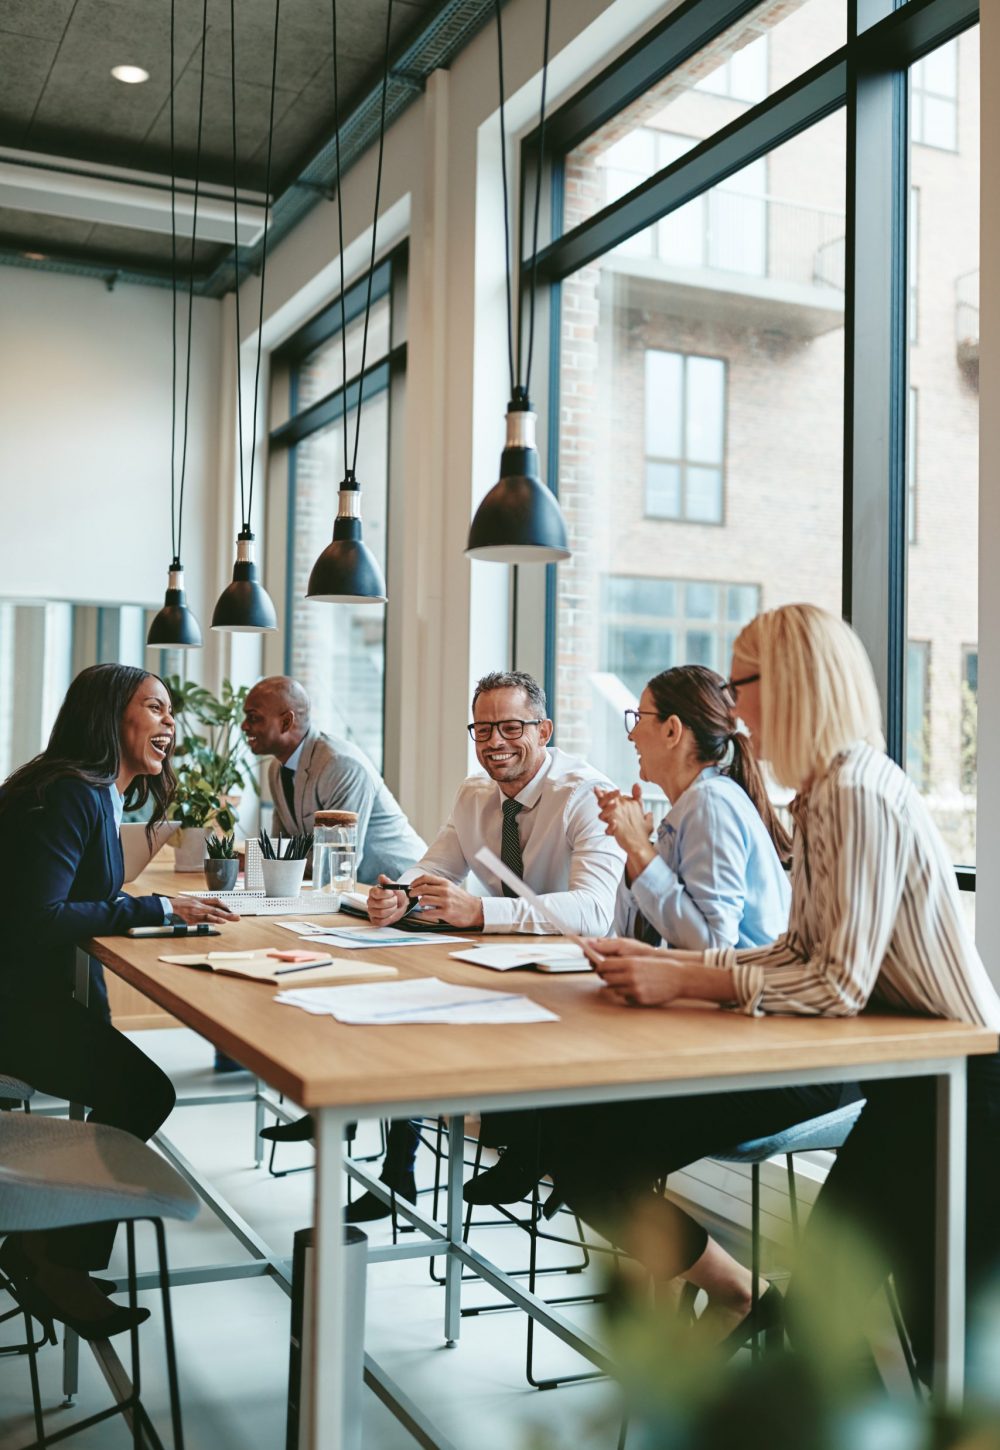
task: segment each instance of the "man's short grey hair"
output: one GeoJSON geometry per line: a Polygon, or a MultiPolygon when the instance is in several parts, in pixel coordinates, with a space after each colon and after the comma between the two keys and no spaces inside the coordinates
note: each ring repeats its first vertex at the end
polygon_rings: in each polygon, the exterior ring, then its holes
{"type": "Polygon", "coordinates": [[[532,675],[522,671],[494,671],[483,676],[476,685],[472,699],[472,708],[473,714],[478,697],[485,693],[503,689],[519,689],[523,690],[532,709],[536,711],[539,718],[547,718],[547,705],[545,692],[532,675]]]}

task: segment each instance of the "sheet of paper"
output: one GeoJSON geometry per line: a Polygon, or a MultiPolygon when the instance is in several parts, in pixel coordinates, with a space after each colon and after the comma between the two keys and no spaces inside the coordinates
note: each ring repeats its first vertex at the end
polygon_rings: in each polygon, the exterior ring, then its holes
{"type": "MultiPolygon", "coordinates": [[[[396,946],[415,946],[439,944],[460,944],[470,939],[461,936],[446,934],[424,934],[402,931],[392,927],[380,928],[368,925],[339,927],[319,926],[298,934],[308,937],[310,943],[334,946],[339,949],[358,950],[381,949],[396,946]]],[[[293,930],[307,923],[278,923],[293,930]]]]}
{"type": "Polygon", "coordinates": [[[558,1020],[556,1015],[522,995],[451,985],[435,978],[307,991],[284,991],[274,1000],[317,1015],[331,1015],[341,1022],[356,1025],[385,1025],[414,1023],[483,1024],[544,1022],[558,1020]]]}
{"type": "Polygon", "coordinates": [[[560,943],[559,945],[547,946],[541,944],[528,946],[482,946],[449,953],[450,958],[498,971],[505,971],[542,963],[554,969],[559,968],[566,970],[590,970],[590,966],[580,949],[569,943],[560,943]]]}
{"type": "Polygon", "coordinates": [[[539,896],[535,893],[486,846],[481,846],[476,853],[475,859],[489,869],[519,897],[527,901],[554,931],[579,947],[593,965],[600,966],[604,959],[583,941],[580,937],[567,929],[539,896]]]}

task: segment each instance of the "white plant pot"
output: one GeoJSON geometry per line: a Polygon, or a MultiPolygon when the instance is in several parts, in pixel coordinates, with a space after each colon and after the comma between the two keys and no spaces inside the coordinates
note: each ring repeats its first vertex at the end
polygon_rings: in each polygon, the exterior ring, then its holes
{"type": "Polygon", "coordinates": [[[265,860],[261,863],[262,867],[264,889],[266,897],[297,897],[301,891],[306,862],[304,858],[296,860],[265,860]]]}
{"type": "Polygon", "coordinates": [[[205,827],[192,827],[180,829],[180,842],[175,849],[174,870],[180,872],[202,872],[205,855],[205,827]]]}

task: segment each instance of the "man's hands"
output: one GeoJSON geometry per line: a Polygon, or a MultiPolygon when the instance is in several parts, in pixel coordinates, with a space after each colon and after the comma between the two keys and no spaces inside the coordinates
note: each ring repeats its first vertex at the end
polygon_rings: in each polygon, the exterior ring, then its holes
{"type": "MultiPolygon", "coordinates": [[[[446,923],[459,928],[481,927],[483,923],[482,900],[443,877],[425,874],[408,884],[410,892],[425,910],[420,912],[418,919],[430,923],[446,923]]],[[[390,926],[404,915],[410,901],[405,892],[384,889],[389,878],[380,875],[378,885],[370,890],[368,897],[369,918],[375,926],[390,926]]]]}
{"type": "Polygon", "coordinates": [[[383,889],[390,878],[381,874],[378,879],[378,885],[372,887],[368,894],[367,901],[369,920],[375,925],[381,927],[390,926],[404,915],[409,905],[409,899],[405,891],[383,889]]]}
{"type": "Polygon", "coordinates": [[[410,889],[426,910],[420,913],[420,920],[431,922],[443,922],[459,928],[482,927],[484,922],[482,899],[443,877],[426,874],[418,877],[411,883],[410,889]]]}
{"type": "Polygon", "coordinates": [[[641,802],[642,785],[635,783],[629,796],[615,789],[604,791],[595,786],[600,818],[605,824],[607,834],[613,837],[626,853],[629,882],[634,880],[656,855],[650,840],[653,827],[651,813],[645,812],[641,802]]]}
{"type": "Polygon", "coordinates": [[[210,923],[231,923],[239,920],[239,916],[219,900],[208,897],[204,898],[181,896],[169,899],[171,912],[187,924],[210,923]]]}

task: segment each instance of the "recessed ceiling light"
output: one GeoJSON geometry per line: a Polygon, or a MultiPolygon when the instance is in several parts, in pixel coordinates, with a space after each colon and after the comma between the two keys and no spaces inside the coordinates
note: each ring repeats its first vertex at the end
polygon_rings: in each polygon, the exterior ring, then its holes
{"type": "Polygon", "coordinates": [[[119,65],[112,68],[111,73],[117,80],[130,85],[143,83],[149,79],[149,73],[141,67],[130,65],[119,65]]]}

